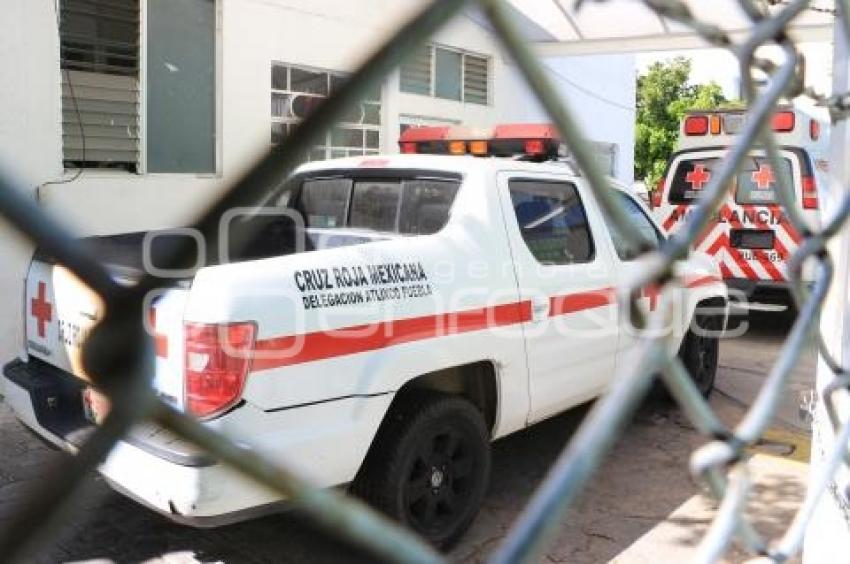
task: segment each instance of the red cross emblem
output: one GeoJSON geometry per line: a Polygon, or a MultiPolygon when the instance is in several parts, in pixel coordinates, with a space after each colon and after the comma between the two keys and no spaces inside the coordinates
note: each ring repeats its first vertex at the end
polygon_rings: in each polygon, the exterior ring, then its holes
{"type": "Polygon", "coordinates": [[[52,321],[52,305],[47,301],[46,292],[46,284],[43,282],[38,282],[38,293],[37,297],[31,299],[31,314],[37,321],[38,326],[37,329],[39,337],[44,338],[46,334],[46,324],[52,321]]]}
{"type": "Polygon", "coordinates": [[[685,178],[686,182],[690,183],[694,190],[699,190],[711,179],[711,173],[707,170],[703,164],[696,164],[692,170],[688,172],[685,178]]]}
{"type": "Polygon", "coordinates": [[[752,172],[751,178],[759,189],[768,189],[775,181],[775,177],[771,166],[767,164],[761,164],[758,170],[752,172]]]}

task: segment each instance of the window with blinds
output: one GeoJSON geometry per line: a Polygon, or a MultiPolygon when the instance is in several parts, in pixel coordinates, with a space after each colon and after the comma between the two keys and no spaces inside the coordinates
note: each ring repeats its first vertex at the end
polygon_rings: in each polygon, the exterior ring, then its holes
{"type": "Polygon", "coordinates": [[[62,92],[63,160],[66,167],[118,168],[137,171],[139,158],[139,0],[60,0],[60,57],[62,92]]]}
{"type": "Polygon", "coordinates": [[[463,96],[465,102],[487,105],[489,98],[489,62],[488,58],[465,54],[463,61],[464,74],[463,79],[463,96]]]}
{"type": "Polygon", "coordinates": [[[432,57],[433,49],[431,45],[426,45],[417,50],[405,60],[400,69],[400,88],[404,92],[427,95],[431,95],[432,69],[432,57]]]}
{"type": "Polygon", "coordinates": [[[427,45],[418,50],[402,62],[400,69],[400,90],[404,92],[483,105],[489,104],[489,84],[490,62],[488,57],[472,54],[456,49],[427,45]]]}

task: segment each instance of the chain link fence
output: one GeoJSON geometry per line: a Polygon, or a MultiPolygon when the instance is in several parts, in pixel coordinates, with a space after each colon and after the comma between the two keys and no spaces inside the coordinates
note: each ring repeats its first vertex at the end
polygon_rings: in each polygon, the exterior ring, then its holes
{"type": "MultiPolygon", "coordinates": [[[[829,352],[815,326],[833,275],[833,264],[825,246],[850,217],[850,195],[846,195],[818,232],[811,232],[795,204],[792,189],[783,176],[778,177],[777,194],[791,222],[804,239],[788,265],[799,312],[780,355],[742,421],[732,429],[724,425],[701,396],[661,330],[673,313],[674,261],[685,257],[698,234],[705,228],[749,150],[757,144],[765,149],[775,169],[779,167],[778,147],[768,124],[779,100],[808,94],[830,109],[834,122],[846,118],[847,96],[824,97],[804,90],[801,58],[785,27],[811,6],[809,0],[777,1],[739,0],[752,25],[745,41],[735,44],[722,29],[694,18],[686,4],[673,0],[644,0],[645,5],[662,17],[687,25],[713,46],[730,49],[739,62],[749,109],[746,125],[684,225],[660,250],[643,253],[640,274],[619,287],[618,298],[644,332],[635,348],[638,361],[622,367],[610,392],[596,403],[492,558],[496,562],[536,561],[558,529],[562,517],[593,474],[650,387],[654,374],[659,374],[682,410],[708,441],[691,455],[690,470],[705,482],[720,503],[715,519],[695,553],[695,561],[715,562],[735,539],[754,553],[783,562],[799,550],[807,522],[838,469],[849,462],[850,423],[841,423],[835,404],[836,396],[850,385],[850,377],[829,352]],[[743,515],[751,485],[745,449],[758,441],[774,414],[802,348],[812,335],[817,340],[822,360],[835,375],[822,396],[837,439],[819,467],[813,468],[806,498],[781,539],[765,539],[743,515]],[[646,316],[636,307],[641,288],[655,284],[662,288],[658,307],[646,316]],[[781,65],[756,56],[758,47],[769,44],[780,46],[785,56],[781,65]],[[814,261],[816,275],[813,285],[803,285],[801,276],[803,261],[814,261]],[[756,69],[770,77],[766,86],[757,91],[751,76],[756,69]]],[[[337,492],[311,488],[301,477],[234,443],[159,400],[149,384],[152,340],[143,330],[143,299],[162,282],[149,275],[130,289],[116,284],[96,257],[86,253],[68,233],[23,195],[6,175],[0,176],[0,208],[6,219],[93,288],[106,303],[106,316],[91,334],[84,347],[84,361],[97,386],[110,397],[113,409],[75,456],[54,468],[0,539],[0,560],[24,561],[50,542],[73,509],[75,496],[83,480],[135,424],[148,419],[206,449],[213,456],[288,499],[327,531],[365,549],[380,561],[437,562],[444,559],[427,544],[359,502],[337,492]]],[[[269,189],[283,182],[307,147],[314,145],[353,102],[460,11],[476,3],[553,120],[606,215],[630,241],[642,240],[613,195],[571,112],[512,23],[502,0],[436,0],[394,34],[354,75],[281,143],[273,148],[196,221],[195,226],[214,247],[220,218],[229,208],[262,205],[269,189]]],[[[164,266],[182,264],[194,252],[188,240],[177,239],[164,266]]],[[[844,1],[837,2],[836,21],[850,38],[850,9],[844,1]]],[[[248,228],[234,245],[242,249],[254,235],[248,228]]]]}

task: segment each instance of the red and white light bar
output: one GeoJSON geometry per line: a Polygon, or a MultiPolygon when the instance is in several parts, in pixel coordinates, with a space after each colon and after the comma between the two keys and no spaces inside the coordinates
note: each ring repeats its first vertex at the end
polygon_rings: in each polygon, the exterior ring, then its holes
{"type": "MultiPolygon", "coordinates": [[[[740,111],[722,112],[693,113],[686,116],[683,122],[682,129],[685,136],[700,136],[725,134],[730,135],[738,134],[742,130],[746,120],[746,114],[740,111]]],[[[791,110],[780,110],[773,115],[771,121],[771,127],[775,132],[786,133],[793,132],[797,124],[796,113],[791,110]]],[[[810,119],[809,126],[809,135],[812,140],[817,140],[820,134],[820,125],[815,119],[810,119]]]]}
{"type": "Polygon", "coordinates": [[[544,160],[558,157],[562,151],[562,143],[554,125],[548,124],[517,123],[499,125],[492,128],[471,128],[463,126],[434,126],[410,127],[400,135],[399,144],[402,153],[439,154],[512,157],[517,156],[524,156],[534,160],[544,160]]]}

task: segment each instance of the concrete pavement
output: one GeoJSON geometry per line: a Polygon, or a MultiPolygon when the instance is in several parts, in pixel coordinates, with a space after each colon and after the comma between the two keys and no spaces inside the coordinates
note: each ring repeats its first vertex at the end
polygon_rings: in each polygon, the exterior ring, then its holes
{"type": "MultiPolygon", "coordinates": [[[[715,506],[686,470],[691,451],[705,442],[678,410],[656,400],[643,406],[566,519],[545,559],[554,562],[680,562],[688,557],[705,530],[715,506]]],[[[176,525],[110,491],[97,477],[90,478],[76,518],[68,524],[55,546],[46,548],[41,561],[190,562],[314,562],[369,561],[366,557],[316,531],[298,514],[293,512],[213,530],[198,530],[176,525]]],[[[495,443],[492,484],[481,514],[468,534],[449,556],[455,561],[481,562],[494,550],[587,411],[586,405],[495,443]]],[[[762,529],[779,532],[802,498],[806,465],[792,459],[803,458],[807,429],[797,418],[798,394],[813,382],[814,352],[809,350],[794,373],[790,391],[774,424],[774,443],[761,446],[756,466],[757,483],[752,508],[762,529]]],[[[712,405],[729,425],[739,420],[776,354],[789,325],[787,317],[757,316],[747,336],[722,343],[721,366],[712,405]]],[[[46,448],[17,422],[0,401],[0,529],[13,518],[28,488],[37,487],[47,464],[65,455],[46,448]]],[[[730,562],[743,561],[747,556],[734,550],[727,555],[730,562]]]]}

